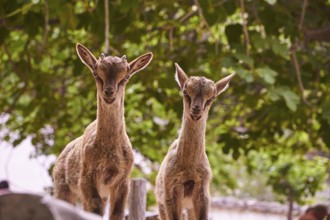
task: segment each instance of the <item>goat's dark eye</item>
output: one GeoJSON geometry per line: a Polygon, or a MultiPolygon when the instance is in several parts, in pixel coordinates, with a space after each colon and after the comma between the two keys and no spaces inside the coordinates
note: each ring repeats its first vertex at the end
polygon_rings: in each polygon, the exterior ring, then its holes
{"type": "Polygon", "coordinates": [[[103,88],[103,82],[102,78],[96,75],[94,76],[96,81],[100,83],[103,88]]]}
{"type": "Polygon", "coordinates": [[[130,76],[129,75],[125,76],[119,83],[119,86],[124,85],[124,83],[128,81],[130,78],[130,76]]]}
{"type": "Polygon", "coordinates": [[[208,99],[205,104],[205,107],[211,104],[214,99],[214,97],[211,97],[213,98],[208,99]]]}
{"type": "Polygon", "coordinates": [[[183,90],[184,99],[188,101],[189,105],[191,103],[191,99],[186,90],[183,90]]]}

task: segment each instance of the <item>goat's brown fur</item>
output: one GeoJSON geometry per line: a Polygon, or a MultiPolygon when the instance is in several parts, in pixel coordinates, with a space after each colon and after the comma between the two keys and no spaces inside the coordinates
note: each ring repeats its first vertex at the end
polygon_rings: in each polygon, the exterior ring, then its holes
{"type": "Polygon", "coordinates": [[[201,220],[208,220],[209,192],[209,186],[212,176],[211,170],[207,156],[205,152],[205,131],[208,112],[215,97],[217,96],[227,88],[229,82],[233,75],[227,76],[216,83],[203,77],[190,77],[189,79],[182,69],[176,63],[176,79],[180,88],[184,95],[184,109],[182,127],[178,139],[172,143],[166,156],[163,161],[156,180],[156,196],[161,220],[178,220],[182,219],[182,208],[188,208],[188,219],[192,220],[196,219],[201,220]]]}
{"type": "Polygon", "coordinates": [[[77,198],[81,198],[85,210],[102,215],[103,214],[106,201],[110,196],[110,219],[117,220],[124,218],[124,206],[128,191],[129,177],[133,164],[133,155],[131,143],[126,133],[124,117],[124,101],[125,89],[128,79],[135,73],[143,69],[149,64],[152,59],[152,53],[146,53],[128,64],[125,56],[121,58],[109,56],[105,57],[102,53],[98,61],[87,48],[77,43],[77,52],[81,60],[92,72],[95,79],[97,90],[97,119],[87,127],[83,135],[69,143],[60,155],[53,170],[55,197],[74,204],[77,198]]]}

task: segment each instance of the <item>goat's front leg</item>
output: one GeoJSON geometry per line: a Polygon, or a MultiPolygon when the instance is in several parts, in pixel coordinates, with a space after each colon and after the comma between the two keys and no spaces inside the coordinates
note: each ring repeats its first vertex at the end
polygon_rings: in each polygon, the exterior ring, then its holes
{"type": "Polygon", "coordinates": [[[187,215],[185,220],[196,220],[195,214],[195,210],[192,208],[191,208],[187,210],[187,215]]]}
{"type": "MultiPolygon", "coordinates": [[[[56,167],[54,170],[54,196],[59,199],[63,200],[72,204],[73,204],[76,202],[76,198],[66,181],[65,175],[65,171],[66,167],[65,166],[58,168],[56,167]]],[[[60,166],[60,162],[58,162],[57,166],[60,166]]]]}
{"type": "Polygon", "coordinates": [[[164,205],[159,203],[158,201],[159,218],[161,220],[167,220],[166,213],[166,209],[164,205]]]}
{"type": "Polygon", "coordinates": [[[173,187],[173,188],[170,186],[168,187],[172,189],[166,189],[165,192],[165,200],[166,212],[167,220],[181,220],[182,218],[182,204],[183,194],[183,190],[178,187],[173,187]]]}
{"type": "Polygon", "coordinates": [[[110,191],[110,219],[113,220],[120,220],[124,219],[125,202],[127,198],[128,194],[129,182],[129,178],[121,180],[121,182],[116,186],[111,188],[110,191]]]}
{"type": "Polygon", "coordinates": [[[80,177],[80,186],[83,196],[83,202],[84,210],[95,213],[101,215],[103,215],[103,211],[104,205],[95,185],[94,173],[90,172],[85,169],[83,169],[81,174],[80,177]]]}
{"type": "Polygon", "coordinates": [[[208,220],[208,213],[209,203],[208,186],[206,185],[200,185],[199,187],[197,186],[195,187],[199,189],[194,193],[193,198],[193,203],[194,215],[196,220],[208,220]]]}

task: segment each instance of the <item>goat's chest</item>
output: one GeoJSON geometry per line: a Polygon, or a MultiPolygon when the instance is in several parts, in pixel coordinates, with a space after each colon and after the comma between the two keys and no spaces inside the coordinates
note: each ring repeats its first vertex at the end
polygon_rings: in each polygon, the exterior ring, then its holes
{"type": "Polygon", "coordinates": [[[170,164],[170,165],[174,171],[175,172],[194,173],[203,173],[211,171],[211,170],[208,159],[207,157],[199,157],[198,159],[196,158],[191,159],[179,158],[173,158],[173,159],[170,164]]]}
{"type": "Polygon", "coordinates": [[[114,151],[109,150],[105,150],[100,156],[100,158],[97,163],[94,174],[95,174],[95,180],[99,193],[102,198],[105,198],[109,193],[110,187],[120,184],[121,181],[128,178],[133,165],[133,151],[129,148],[121,148],[121,149],[114,151]]]}
{"type": "Polygon", "coordinates": [[[120,142],[116,143],[105,143],[99,142],[101,143],[95,143],[91,146],[90,147],[86,147],[85,154],[85,158],[92,159],[98,164],[101,161],[106,161],[106,163],[113,163],[118,164],[122,162],[128,164],[126,163],[130,164],[133,160],[133,153],[131,148],[129,144],[121,143],[120,142]]]}
{"type": "Polygon", "coordinates": [[[187,167],[186,169],[182,169],[182,172],[183,180],[186,181],[190,180],[203,181],[203,179],[207,179],[211,174],[211,169],[208,167],[201,166],[197,167],[198,166],[193,166],[191,167],[187,167]]]}
{"type": "Polygon", "coordinates": [[[211,174],[211,168],[206,164],[179,164],[176,166],[172,167],[172,169],[167,169],[166,176],[167,176],[174,179],[172,180],[176,183],[187,182],[185,181],[193,180],[196,182],[203,182],[203,180],[208,179],[210,178],[211,174]]]}

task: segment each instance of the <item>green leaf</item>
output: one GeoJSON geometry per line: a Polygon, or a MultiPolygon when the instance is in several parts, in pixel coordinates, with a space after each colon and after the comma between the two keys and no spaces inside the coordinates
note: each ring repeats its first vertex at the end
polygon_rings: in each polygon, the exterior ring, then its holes
{"type": "Polygon", "coordinates": [[[240,153],[238,149],[239,149],[238,146],[235,148],[233,148],[233,154],[232,155],[234,160],[236,160],[240,157],[240,153]]]}
{"type": "Polygon", "coordinates": [[[328,123],[329,125],[330,123],[330,103],[328,102],[329,103],[325,103],[322,107],[322,118],[326,120],[328,123]]]}
{"type": "Polygon", "coordinates": [[[259,51],[263,51],[264,49],[268,49],[269,45],[268,44],[267,38],[263,38],[259,32],[258,32],[251,34],[251,42],[258,51],[259,53],[259,51]]]}
{"type": "Polygon", "coordinates": [[[224,7],[214,7],[214,4],[218,2],[217,1],[211,2],[213,1],[200,1],[199,3],[203,11],[203,14],[208,24],[211,26],[215,25],[218,21],[224,21],[226,18],[227,12],[224,7]]]}
{"type": "Polygon", "coordinates": [[[289,87],[280,87],[276,89],[277,93],[283,97],[287,106],[291,111],[295,111],[297,110],[297,106],[300,102],[300,99],[298,95],[291,90],[290,89],[289,87]]]}
{"type": "Polygon", "coordinates": [[[78,24],[77,19],[74,13],[74,9],[72,5],[72,4],[67,3],[63,5],[62,6],[62,7],[58,9],[57,13],[59,14],[60,21],[61,23],[69,28],[74,29],[77,25],[78,24]]]}
{"type": "Polygon", "coordinates": [[[120,10],[121,12],[126,13],[130,10],[138,7],[139,5],[139,1],[123,0],[120,5],[121,5],[120,10]]]}
{"type": "Polygon", "coordinates": [[[265,82],[269,84],[274,84],[276,80],[276,76],[278,75],[277,72],[267,66],[265,67],[258,68],[257,67],[256,72],[260,77],[262,77],[265,82]]]}
{"type": "Polygon", "coordinates": [[[272,5],[276,4],[277,0],[263,0],[265,1],[269,4],[272,5]]]}
{"type": "Polygon", "coordinates": [[[238,67],[234,67],[233,70],[242,78],[246,80],[246,82],[250,83],[254,81],[254,78],[251,72],[245,69],[238,67]]]}
{"type": "Polygon", "coordinates": [[[241,41],[241,36],[243,33],[241,24],[230,24],[225,27],[225,34],[227,38],[228,43],[231,44],[240,43],[241,41]]]}
{"type": "Polygon", "coordinates": [[[29,11],[34,4],[33,3],[30,3],[26,4],[12,12],[4,16],[7,18],[9,18],[16,15],[20,13],[24,14],[29,11]]]}
{"type": "Polygon", "coordinates": [[[267,94],[267,97],[274,102],[279,100],[280,98],[280,96],[276,90],[277,89],[270,89],[267,94]]]}
{"type": "Polygon", "coordinates": [[[270,41],[270,45],[274,53],[279,56],[287,60],[289,60],[289,49],[287,45],[280,42],[281,41],[277,38],[272,38],[268,41],[270,41]]]}
{"type": "Polygon", "coordinates": [[[238,62],[242,62],[249,65],[249,66],[253,66],[254,65],[254,61],[253,58],[250,57],[245,54],[240,53],[236,53],[238,54],[235,54],[236,58],[240,61],[238,62]]]}
{"type": "Polygon", "coordinates": [[[2,45],[9,34],[10,32],[9,33],[8,29],[5,28],[0,26],[0,45],[2,45]]]}
{"type": "Polygon", "coordinates": [[[220,63],[222,67],[226,67],[228,68],[234,65],[235,62],[233,58],[231,57],[223,57],[222,59],[221,57],[220,63]]]}

